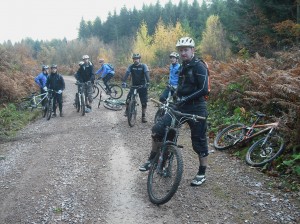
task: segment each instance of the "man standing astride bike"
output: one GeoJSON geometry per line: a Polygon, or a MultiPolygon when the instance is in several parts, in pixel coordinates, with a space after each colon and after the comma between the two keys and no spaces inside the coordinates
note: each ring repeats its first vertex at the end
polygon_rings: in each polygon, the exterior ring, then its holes
{"type": "MultiPolygon", "coordinates": [[[[147,104],[148,98],[148,88],[150,79],[149,74],[149,70],[147,65],[140,62],[141,57],[139,53],[135,53],[132,55],[133,63],[127,69],[125,75],[123,79],[122,87],[126,87],[126,81],[129,75],[131,74],[132,82],[132,86],[136,86],[143,85],[144,87],[137,90],[138,92],[142,107],[142,122],[145,123],[147,122],[146,115],[147,104]]],[[[126,104],[125,117],[127,114],[128,106],[131,96],[132,95],[134,90],[130,89],[126,99],[126,104]]]]}
{"type": "Polygon", "coordinates": [[[60,113],[60,117],[63,117],[62,108],[62,93],[65,88],[65,83],[63,78],[62,75],[58,74],[57,71],[57,65],[53,64],[51,67],[51,71],[50,74],[47,79],[46,85],[48,89],[51,89],[55,91],[53,94],[53,117],[56,117],[56,101],[58,105],[60,113]]]}
{"type": "MultiPolygon", "coordinates": [[[[174,98],[178,98],[175,100],[177,109],[181,112],[206,117],[208,116],[207,107],[205,97],[208,93],[208,71],[206,65],[194,56],[195,48],[195,44],[193,39],[189,37],[183,37],[177,42],[176,46],[183,62],[179,75],[178,87],[174,98]]],[[[191,130],[191,137],[193,149],[198,155],[200,165],[197,174],[194,178],[191,183],[192,186],[200,186],[206,179],[205,173],[207,165],[208,148],[207,137],[206,139],[207,123],[205,119],[198,122],[192,121],[187,121],[191,130]]],[[[150,169],[152,159],[154,159],[161,146],[165,130],[165,127],[170,125],[170,117],[167,113],[163,118],[156,123],[152,128],[152,149],[148,161],[139,168],[140,171],[146,171],[150,169]]]]}
{"type": "MultiPolygon", "coordinates": [[[[46,92],[47,90],[46,83],[48,75],[49,67],[48,65],[43,65],[42,68],[42,72],[36,76],[34,80],[40,88],[40,93],[42,94],[46,92]]],[[[42,102],[42,106],[45,106],[45,98],[42,102]]]]}
{"type": "Polygon", "coordinates": [[[86,111],[87,113],[91,111],[92,109],[91,105],[93,100],[92,94],[93,92],[93,85],[95,78],[93,65],[89,60],[89,56],[87,55],[83,55],[82,59],[84,63],[79,63],[79,67],[80,66],[76,74],[77,74],[77,78],[79,82],[83,83],[87,83],[87,84],[83,86],[84,92],[88,100],[87,99],[86,105],[87,109],[86,111]]]}
{"type": "Polygon", "coordinates": [[[103,62],[105,62],[104,59],[99,59],[99,63],[101,67],[99,69],[95,74],[97,75],[100,74],[102,75],[98,78],[101,79],[102,77],[104,85],[106,86],[106,91],[107,89],[108,93],[110,92],[109,85],[108,85],[110,80],[114,75],[115,73],[114,68],[109,64],[103,62]]]}
{"type": "MultiPolygon", "coordinates": [[[[173,52],[169,55],[171,63],[169,69],[169,80],[168,84],[172,86],[175,90],[177,88],[179,75],[180,64],[178,63],[179,55],[178,53],[174,52],[173,52]]],[[[159,102],[165,102],[168,96],[170,91],[171,91],[171,97],[174,93],[175,92],[168,87],[170,86],[167,86],[161,95],[159,100],[161,101],[159,102]]]]}

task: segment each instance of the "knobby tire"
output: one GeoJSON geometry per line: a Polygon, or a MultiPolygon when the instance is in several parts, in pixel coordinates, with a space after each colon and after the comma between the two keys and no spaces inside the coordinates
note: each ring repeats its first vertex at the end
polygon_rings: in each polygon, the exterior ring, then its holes
{"type": "Polygon", "coordinates": [[[94,84],[93,87],[93,91],[92,96],[94,100],[99,94],[99,87],[98,86],[94,84]]]}
{"type": "Polygon", "coordinates": [[[116,84],[110,84],[109,87],[111,92],[110,92],[109,96],[114,99],[118,99],[122,97],[123,93],[123,91],[122,87],[116,84]]]}
{"type": "Polygon", "coordinates": [[[270,136],[264,146],[262,146],[263,141],[264,143],[265,137],[255,142],[248,150],[246,154],[246,161],[248,165],[255,167],[261,167],[277,158],[284,150],[285,145],[284,141],[282,137],[276,133],[274,135],[270,136]]]}
{"type": "Polygon", "coordinates": [[[157,155],[149,171],[147,182],[147,190],[149,198],[151,202],[158,205],[166,203],[173,197],[177,190],[179,186],[182,177],[183,169],[183,162],[181,152],[177,146],[171,145],[167,145],[166,152],[163,159],[164,168],[160,171],[158,168],[159,155],[157,155]]]}
{"type": "Polygon", "coordinates": [[[239,124],[234,124],[227,127],[218,133],[214,140],[214,147],[218,150],[224,150],[230,148],[236,144],[239,140],[240,139],[244,136],[244,132],[242,127],[245,125],[237,123],[239,124]]]}
{"type": "Polygon", "coordinates": [[[111,101],[106,101],[105,99],[103,106],[104,104],[104,107],[111,110],[116,111],[122,110],[122,105],[119,104],[119,103],[111,101]]]}
{"type": "Polygon", "coordinates": [[[79,95],[80,94],[76,93],[75,98],[75,103],[76,111],[79,112],[80,110],[80,102],[79,95]]]}
{"type": "Polygon", "coordinates": [[[132,127],[135,125],[136,121],[137,112],[136,103],[135,99],[134,98],[130,100],[128,107],[128,115],[127,113],[128,123],[131,128],[132,127]]]}
{"type": "Polygon", "coordinates": [[[46,119],[49,120],[51,119],[53,107],[53,99],[49,99],[47,103],[47,108],[46,119]]]}
{"type": "Polygon", "coordinates": [[[85,110],[85,95],[86,94],[82,93],[80,98],[80,102],[81,112],[82,116],[84,116],[86,111],[85,110]]]}

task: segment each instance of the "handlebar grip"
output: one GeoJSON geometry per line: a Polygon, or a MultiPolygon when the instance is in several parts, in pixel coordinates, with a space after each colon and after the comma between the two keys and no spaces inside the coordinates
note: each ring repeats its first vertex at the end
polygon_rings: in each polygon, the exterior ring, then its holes
{"type": "Polygon", "coordinates": [[[156,103],[160,105],[164,104],[159,101],[155,99],[151,98],[150,99],[151,101],[156,103]]]}

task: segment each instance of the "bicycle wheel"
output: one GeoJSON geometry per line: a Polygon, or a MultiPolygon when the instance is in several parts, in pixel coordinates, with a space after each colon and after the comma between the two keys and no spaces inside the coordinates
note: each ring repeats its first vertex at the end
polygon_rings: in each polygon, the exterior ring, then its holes
{"type": "Polygon", "coordinates": [[[244,125],[242,124],[234,124],[227,127],[217,134],[217,135],[214,140],[214,147],[218,150],[224,150],[229,148],[233,146],[244,136],[244,132],[243,129],[244,125]]]}
{"type": "Polygon", "coordinates": [[[42,114],[43,118],[46,117],[48,108],[48,100],[46,97],[44,104],[44,106],[42,108],[42,114]]]}
{"type": "Polygon", "coordinates": [[[120,105],[117,101],[113,100],[105,100],[103,105],[104,105],[105,108],[116,111],[122,110],[122,105],[120,105]]]}
{"type": "Polygon", "coordinates": [[[165,111],[166,110],[159,108],[156,113],[154,119],[154,123],[158,123],[156,122],[163,117],[165,113],[165,111]]]}
{"type": "Polygon", "coordinates": [[[259,167],[263,166],[267,163],[270,162],[280,155],[284,150],[284,145],[285,147],[284,141],[282,137],[275,133],[274,135],[268,137],[265,144],[263,144],[266,138],[265,137],[255,142],[248,150],[246,154],[246,161],[248,165],[255,167],[259,167]]]}
{"type": "Polygon", "coordinates": [[[99,94],[99,87],[94,84],[93,87],[93,91],[92,96],[94,100],[99,94]]]}
{"type": "Polygon", "coordinates": [[[133,100],[130,100],[128,107],[128,115],[127,113],[128,123],[131,128],[132,127],[134,126],[136,122],[137,110],[136,103],[135,99],[131,99],[133,100]]]}
{"type": "Polygon", "coordinates": [[[31,104],[30,106],[30,99],[26,98],[23,98],[21,102],[19,103],[17,107],[19,111],[20,110],[28,110],[26,109],[30,108],[31,104]]]}
{"type": "Polygon", "coordinates": [[[75,98],[75,103],[76,111],[79,112],[80,110],[80,102],[79,95],[80,94],[76,93],[75,98]]]}
{"type": "Polygon", "coordinates": [[[49,99],[47,103],[47,106],[46,119],[49,120],[51,119],[53,107],[53,99],[49,99]]]}
{"type": "Polygon", "coordinates": [[[80,104],[81,112],[82,116],[84,116],[86,111],[85,108],[85,95],[83,92],[80,97],[80,104]]]}
{"type": "Polygon", "coordinates": [[[180,150],[176,146],[172,145],[167,145],[165,150],[164,157],[161,162],[161,166],[159,166],[159,155],[156,156],[155,161],[152,165],[149,171],[147,182],[147,190],[149,198],[151,202],[158,205],[163,204],[169,201],[173,196],[176,192],[179,186],[182,177],[183,169],[183,163],[182,156],[180,150]]]}
{"type": "Polygon", "coordinates": [[[118,99],[122,97],[123,93],[123,91],[122,87],[116,84],[111,84],[109,85],[110,91],[111,91],[109,95],[110,95],[110,97],[114,99],[118,99]]]}

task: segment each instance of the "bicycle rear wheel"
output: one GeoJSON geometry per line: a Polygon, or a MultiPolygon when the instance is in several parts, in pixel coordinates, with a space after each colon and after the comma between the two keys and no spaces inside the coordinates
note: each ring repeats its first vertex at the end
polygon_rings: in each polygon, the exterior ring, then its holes
{"type": "Polygon", "coordinates": [[[217,134],[217,135],[214,140],[214,147],[218,150],[224,150],[229,148],[233,146],[244,136],[244,132],[243,127],[246,127],[242,124],[234,124],[227,127],[217,134]]]}
{"type": "Polygon", "coordinates": [[[122,87],[116,84],[110,84],[109,86],[110,90],[110,94],[109,94],[111,98],[116,99],[117,99],[121,98],[123,94],[123,90],[122,87]]]}
{"type": "Polygon", "coordinates": [[[53,107],[53,99],[49,99],[47,103],[47,106],[46,119],[49,120],[51,119],[53,107]]]}
{"type": "Polygon", "coordinates": [[[122,110],[122,105],[117,102],[118,101],[112,100],[105,100],[103,105],[104,105],[105,108],[116,111],[122,110]]]}
{"type": "Polygon", "coordinates": [[[160,155],[156,155],[155,161],[152,165],[149,171],[147,183],[147,189],[150,201],[155,204],[160,205],[158,204],[163,204],[169,201],[173,197],[177,190],[179,186],[182,177],[183,169],[183,163],[182,156],[180,150],[176,146],[172,145],[167,145],[165,151],[162,161],[163,162],[159,162],[160,155]]]}
{"type": "Polygon", "coordinates": [[[79,112],[80,110],[80,102],[79,95],[80,94],[76,93],[75,98],[75,103],[76,111],[79,112]]]}
{"type": "Polygon", "coordinates": [[[137,111],[136,102],[133,98],[132,100],[130,100],[128,107],[128,112],[127,117],[129,126],[132,127],[135,125],[136,121],[137,111]]]}
{"type": "Polygon", "coordinates": [[[271,136],[270,135],[265,144],[262,143],[265,141],[265,137],[255,142],[248,150],[246,154],[246,161],[248,165],[255,167],[259,167],[263,166],[267,163],[270,162],[280,155],[284,150],[284,145],[285,147],[284,141],[282,137],[275,133],[275,134],[271,136]]]}
{"type": "Polygon", "coordinates": [[[81,112],[82,116],[84,116],[86,111],[85,108],[85,95],[83,92],[80,97],[80,104],[81,112]]]}
{"type": "Polygon", "coordinates": [[[99,87],[94,84],[93,87],[93,89],[92,96],[94,100],[99,94],[99,87]]]}

